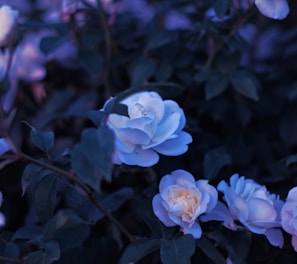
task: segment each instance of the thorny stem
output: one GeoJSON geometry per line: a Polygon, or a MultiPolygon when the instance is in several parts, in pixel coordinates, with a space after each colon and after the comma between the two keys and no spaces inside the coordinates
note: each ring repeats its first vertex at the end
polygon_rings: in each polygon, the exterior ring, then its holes
{"type": "Polygon", "coordinates": [[[94,191],[82,182],[76,177],[72,173],[68,172],[50,164],[45,163],[41,161],[37,160],[30,156],[24,153],[20,153],[21,158],[27,161],[44,168],[54,172],[62,176],[71,182],[73,182],[78,186],[84,191],[86,192],[90,200],[107,218],[115,224],[118,228],[130,241],[130,242],[134,241],[134,238],[126,228],[122,226],[122,225],[100,202],[96,199],[94,191]]]}
{"type": "Polygon", "coordinates": [[[110,73],[111,61],[111,57],[112,53],[111,48],[112,41],[111,40],[111,36],[108,23],[105,16],[103,7],[101,1],[102,0],[97,0],[97,4],[98,10],[99,15],[102,28],[103,28],[105,40],[105,57],[106,63],[105,72],[105,76],[103,76],[103,78],[105,89],[105,95],[108,99],[111,95],[111,89],[109,81],[110,73]]]}

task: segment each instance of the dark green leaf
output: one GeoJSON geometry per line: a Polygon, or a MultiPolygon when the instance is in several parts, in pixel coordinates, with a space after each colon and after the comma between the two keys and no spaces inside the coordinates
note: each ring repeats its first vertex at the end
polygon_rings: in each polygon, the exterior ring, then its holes
{"type": "Polygon", "coordinates": [[[217,0],[215,3],[213,9],[214,7],[215,12],[218,17],[221,17],[225,15],[227,11],[229,3],[229,0],[217,0]]]}
{"type": "Polygon", "coordinates": [[[231,158],[229,154],[222,148],[217,148],[215,149],[209,150],[206,154],[204,158],[203,165],[204,178],[210,180],[214,179],[222,168],[223,166],[228,165],[231,163],[231,158]]]}
{"type": "Polygon", "coordinates": [[[28,164],[25,169],[22,176],[22,194],[24,195],[28,186],[33,183],[33,184],[37,184],[41,179],[50,173],[49,171],[44,169],[39,166],[32,164],[28,164]]]}
{"type": "Polygon", "coordinates": [[[44,152],[49,153],[52,148],[53,148],[54,144],[54,138],[55,136],[53,132],[51,131],[48,132],[40,131],[32,127],[31,128],[31,139],[35,146],[37,147],[44,152]]]}
{"type": "Polygon", "coordinates": [[[49,36],[41,39],[40,46],[40,50],[44,53],[42,54],[47,55],[54,51],[68,41],[68,36],[49,36]]]}
{"type": "Polygon", "coordinates": [[[213,75],[207,82],[205,88],[206,101],[207,100],[209,100],[223,93],[226,89],[228,85],[228,78],[225,76],[217,74],[218,75],[213,75]]]}
{"type": "Polygon", "coordinates": [[[173,67],[171,63],[167,61],[162,61],[158,66],[158,68],[155,73],[155,77],[158,82],[165,82],[169,80],[171,76],[173,71],[173,67]]]}
{"type": "Polygon", "coordinates": [[[47,255],[47,259],[50,261],[54,261],[59,259],[60,257],[60,249],[59,244],[55,241],[47,241],[44,246],[44,250],[45,250],[47,255]]]}
{"type": "Polygon", "coordinates": [[[142,238],[135,241],[128,245],[120,259],[119,264],[135,263],[136,262],[142,259],[143,257],[156,250],[159,249],[160,245],[160,241],[158,239],[148,238],[142,238]]]}
{"type": "Polygon", "coordinates": [[[160,251],[162,263],[165,264],[189,264],[191,256],[194,254],[195,250],[195,240],[192,235],[185,235],[183,236],[173,240],[168,240],[162,239],[161,242],[161,247],[160,251]]]}
{"type": "Polygon", "coordinates": [[[37,251],[29,254],[26,258],[24,264],[47,264],[49,263],[47,257],[46,252],[42,251],[37,251]]]}
{"type": "Polygon", "coordinates": [[[131,74],[132,84],[140,84],[152,77],[156,70],[157,66],[157,62],[151,58],[143,57],[139,59],[133,66],[131,74]]]}
{"type": "Polygon", "coordinates": [[[287,167],[291,165],[292,164],[297,162],[297,154],[296,154],[289,156],[284,159],[285,161],[285,166],[287,167]]]}
{"type": "Polygon", "coordinates": [[[239,93],[249,98],[257,101],[258,99],[257,88],[257,84],[255,81],[254,77],[249,73],[245,71],[234,71],[231,76],[231,82],[235,90],[239,93]]]}
{"type": "Polygon", "coordinates": [[[79,52],[79,58],[82,64],[89,73],[96,76],[100,76],[102,74],[103,68],[103,63],[104,63],[102,55],[98,53],[88,50],[84,50],[80,49],[79,52]]]}
{"type": "Polygon", "coordinates": [[[29,240],[37,237],[41,235],[43,227],[34,225],[30,225],[28,226],[23,226],[18,229],[14,234],[12,237],[13,240],[20,239],[24,239],[29,240]]]}
{"type": "Polygon", "coordinates": [[[43,223],[47,221],[52,215],[56,206],[57,185],[58,181],[57,177],[58,176],[51,174],[46,176],[39,182],[35,195],[35,206],[36,212],[40,219],[43,223]]]}
{"type": "MultiPolygon", "coordinates": [[[[18,245],[10,242],[6,242],[2,241],[0,243],[0,256],[3,256],[8,258],[15,259],[17,260],[19,257],[19,249],[18,245]]],[[[8,264],[10,262],[4,262],[8,264]]],[[[1,263],[5,263],[3,262],[1,262],[0,260],[1,263]]]]}
{"type": "Polygon", "coordinates": [[[224,264],[226,263],[225,259],[221,253],[219,251],[213,244],[213,243],[204,237],[199,238],[201,239],[196,240],[196,246],[200,248],[215,264],[224,264]]]}
{"type": "Polygon", "coordinates": [[[150,39],[147,44],[146,48],[149,49],[154,49],[159,48],[167,44],[172,43],[172,42],[175,38],[175,32],[167,31],[160,31],[160,32],[153,34],[152,34],[150,39]]]}
{"type": "Polygon", "coordinates": [[[57,212],[46,224],[43,230],[43,234],[45,238],[50,238],[56,232],[61,229],[71,228],[82,224],[87,223],[79,217],[76,212],[70,209],[65,209],[57,212]]]}
{"type": "Polygon", "coordinates": [[[107,115],[104,111],[98,110],[92,110],[88,112],[88,116],[94,124],[96,126],[100,126],[103,121],[107,116],[107,115]]]}
{"type": "Polygon", "coordinates": [[[100,188],[100,184],[101,180],[110,181],[113,166],[112,161],[112,155],[113,151],[114,139],[112,131],[106,126],[102,126],[97,129],[86,129],[82,132],[81,141],[74,149],[71,156],[72,167],[79,177],[83,181],[91,186],[97,190],[101,189],[100,188]]]}

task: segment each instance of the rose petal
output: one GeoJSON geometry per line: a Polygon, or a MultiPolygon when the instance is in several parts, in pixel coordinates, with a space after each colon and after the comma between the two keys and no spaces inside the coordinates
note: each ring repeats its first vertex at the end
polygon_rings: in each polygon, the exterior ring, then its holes
{"type": "Polygon", "coordinates": [[[196,186],[195,184],[195,180],[193,176],[193,175],[186,171],[181,169],[177,170],[176,170],[172,172],[171,173],[172,177],[176,183],[183,183],[181,182],[187,181],[193,184],[193,185],[190,186],[196,186]]]}
{"type": "Polygon", "coordinates": [[[184,153],[188,150],[188,144],[192,142],[192,138],[191,135],[183,131],[181,132],[180,132],[177,138],[167,140],[161,144],[154,147],[153,149],[160,153],[161,154],[171,156],[175,156],[180,155],[184,153]]]}
{"type": "Polygon", "coordinates": [[[278,229],[268,229],[264,234],[270,243],[271,245],[280,247],[281,249],[283,246],[284,242],[284,238],[282,232],[278,229]]]}
{"type": "Polygon", "coordinates": [[[206,212],[210,212],[215,206],[218,200],[218,193],[216,189],[213,186],[209,185],[207,180],[198,180],[196,183],[197,187],[201,190],[202,193],[207,192],[209,195],[210,199],[207,206],[206,212]]]}
{"type": "Polygon", "coordinates": [[[196,239],[199,239],[201,237],[202,233],[202,231],[200,225],[198,223],[194,223],[191,227],[184,227],[183,230],[184,234],[189,234],[194,235],[192,236],[196,239]]]}
{"type": "Polygon", "coordinates": [[[248,222],[255,221],[273,221],[275,220],[277,215],[274,206],[269,203],[266,201],[265,200],[256,198],[257,199],[252,199],[247,202],[247,203],[249,210],[248,222]]]}
{"type": "Polygon", "coordinates": [[[255,0],[255,4],[262,14],[267,17],[275,19],[281,19],[279,20],[286,18],[289,12],[289,7],[286,0],[255,0]]]}
{"type": "Polygon", "coordinates": [[[161,197],[158,193],[157,195],[155,195],[152,201],[153,209],[154,213],[164,225],[169,227],[170,226],[175,226],[176,224],[168,217],[168,213],[164,208],[162,204],[161,197]]]}
{"type": "Polygon", "coordinates": [[[155,165],[158,162],[159,158],[158,154],[152,150],[151,149],[143,150],[139,147],[136,147],[132,153],[127,153],[119,152],[119,157],[122,162],[127,164],[130,165],[136,165],[144,167],[147,167],[155,165]]]}
{"type": "Polygon", "coordinates": [[[117,133],[119,140],[123,142],[126,141],[137,145],[144,144],[148,144],[150,141],[150,137],[144,132],[138,129],[125,128],[122,128],[118,129],[117,133]]]}

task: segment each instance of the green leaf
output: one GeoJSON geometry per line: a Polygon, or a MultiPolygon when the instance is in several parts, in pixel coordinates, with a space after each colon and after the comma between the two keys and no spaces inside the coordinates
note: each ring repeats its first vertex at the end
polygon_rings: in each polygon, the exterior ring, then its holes
{"type": "Polygon", "coordinates": [[[215,178],[219,172],[225,165],[229,165],[231,162],[231,158],[229,154],[222,148],[217,148],[215,149],[209,150],[206,154],[203,161],[203,166],[204,178],[211,180],[215,178]]]}
{"type": "Polygon", "coordinates": [[[217,16],[220,17],[224,16],[226,13],[228,8],[229,2],[229,0],[217,0],[214,5],[213,7],[217,16]]]}
{"type": "Polygon", "coordinates": [[[21,239],[28,240],[33,239],[40,236],[43,228],[40,226],[32,225],[28,225],[30,226],[24,226],[20,227],[14,234],[13,233],[12,240],[21,239]]]}
{"type": "Polygon", "coordinates": [[[171,63],[167,61],[162,61],[158,66],[158,68],[156,72],[155,73],[155,77],[158,82],[165,82],[169,80],[173,72],[173,67],[171,63]]]}
{"type": "Polygon", "coordinates": [[[31,139],[35,146],[37,147],[41,150],[46,153],[49,153],[52,148],[53,148],[54,144],[54,138],[55,136],[53,132],[51,131],[48,132],[40,131],[31,126],[31,139]]]}
{"type": "MultiPolygon", "coordinates": [[[[0,243],[0,256],[9,257],[7,258],[16,259],[16,261],[19,257],[19,249],[18,245],[10,242],[6,242],[2,241],[0,243]]],[[[5,263],[3,262],[1,262],[0,260],[1,263],[5,263]]],[[[7,263],[9,262],[4,262],[7,263]]]]}
{"type": "Polygon", "coordinates": [[[133,65],[131,75],[132,84],[138,84],[142,83],[152,77],[155,72],[157,68],[157,62],[153,59],[145,57],[142,57],[133,65]]]}
{"type": "Polygon", "coordinates": [[[88,110],[88,115],[89,119],[93,122],[95,126],[100,126],[103,121],[107,116],[107,113],[103,112],[105,111],[97,110],[90,110],[89,112],[88,110]]]}
{"type": "Polygon", "coordinates": [[[231,81],[232,85],[236,91],[244,96],[257,101],[258,100],[257,85],[257,84],[254,77],[249,73],[245,71],[234,71],[231,76],[231,81]]]}
{"type": "Polygon", "coordinates": [[[160,251],[162,263],[165,264],[186,264],[190,263],[190,259],[193,254],[194,254],[196,246],[195,245],[195,240],[192,235],[185,235],[173,240],[168,240],[162,239],[161,242],[161,247],[160,251]]]}
{"type": "Polygon", "coordinates": [[[46,252],[42,251],[37,251],[29,254],[26,258],[24,264],[47,264],[49,263],[47,257],[46,252]]]}
{"type": "Polygon", "coordinates": [[[57,176],[52,174],[46,176],[39,182],[35,195],[35,206],[36,212],[42,222],[45,223],[52,215],[56,206],[57,185],[58,181],[57,176]]]}
{"type": "Polygon", "coordinates": [[[201,239],[196,240],[196,246],[200,248],[213,262],[213,263],[220,264],[224,264],[226,263],[225,259],[221,253],[219,251],[213,244],[213,243],[204,237],[199,238],[201,239]]]}
{"type": "Polygon", "coordinates": [[[154,34],[151,34],[151,37],[148,42],[146,48],[149,49],[154,49],[159,48],[167,44],[172,43],[176,36],[175,32],[167,31],[161,31],[154,34]]]}
{"type": "Polygon", "coordinates": [[[102,74],[104,61],[102,55],[93,51],[88,50],[84,50],[80,49],[78,54],[80,61],[85,69],[91,74],[96,76],[100,76],[102,74]]]}
{"type": "Polygon", "coordinates": [[[55,50],[68,41],[68,36],[49,36],[41,39],[40,44],[40,48],[41,52],[45,55],[48,55],[55,50]]]}
{"type": "Polygon", "coordinates": [[[226,89],[228,85],[229,80],[228,79],[226,76],[218,74],[214,75],[208,80],[206,84],[205,89],[206,100],[209,100],[223,93],[226,89]]]}
{"type": "Polygon", "coordinates": [[[45,250],[47,255],[47,259],[50,261],[55,261],[59,259],[60,257],[60,249],[59,244],[55,241],[47,241],[44,246],[44,250],[45,250]]]}
{"type": "Polygon", "coordinates": [[[29,185],[33,184],[37,184],[42,178],[51,173],[51,172],[42,168],[41,167],[34,164],[28,164],[25,169],[23,173],[21,182],[22,186],[22,195],[24,195],[29,185]]]}
{"type": "Polygon", "coordinates": [[[71,157],[72,166],[74,170],[77,174],[81,180],[88,184],[97,190],[101,189],[100,188],[100,184],[101,180],[110,181],[113,166],[112,159],[113,150],[114,142],[114,137],[112,131],[106,126],[102,126],[97,129],[89,128],[91,129],[86,129],[82,132],[81,141],[73,150],[71,157]]]}
{"type": "Polygon", "coordinates": [[[119,264],[135,263],[136,262],[142,259],[143,257],[156,250],[159,249],[160,245],[160,240],[151,238],[142,238],[135,241],[128,245],[124,252],[119,261],[119,264]]]}
{"type": "Polygon", "coordinates": [[[287,167],[291,165],[292,164],[297,162],[297,154],[296,154],[289,156],[284,159],[285,163],[286,168],[287,167]]]}
{"type": "Polygon", "coordinates": [[[54,233],[61,229],[71,228],[82,224],[86,223],[85,221],[80,218],[74,210],[68,209],[62,209],[64,210],[59,210],[46,224],[43,230],[43,235],[45,238],[49,238],[53,236],[54,233]]]}

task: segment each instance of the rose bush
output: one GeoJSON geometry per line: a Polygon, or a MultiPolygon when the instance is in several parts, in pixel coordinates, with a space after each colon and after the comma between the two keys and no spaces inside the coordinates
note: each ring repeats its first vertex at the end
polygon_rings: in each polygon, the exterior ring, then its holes
{"type": "Polygon", "coordinates": [[[168,175],[164,176],[161,180],[159,186],[159,194],[155,195],[152,202],[154,213],[165,226],[174,226],[179,225],[185,234],[192,234],[194,238],[200,238],[202,233],[200,225],[196,220],[201,214],[209,212],[214,208],[217,202],[218,196],[216,189],[213,186],[209,185],[207,180],[201,180],[195,181],[194,177],[191,174],[184,170],[177,170],[168,175]]]}
{"type": "Polygon", "coordinates": [[[202,221],[216,220],[223,221],[225,226],[230,229],[235,230],[239,228],[233,221],[237,220],[253,233],[260,234],[264,234],[272,245],[282,247],[284,242],[282,232],[278,229],[274,229],[281,226],[280,221],[280,212],[283,202],[275,195],[268,192],[265,186],[260,185],[251,179],[245,179],[245,177],[235,174],[230,177],[230,187],[223,179],[216,188],[224,194],[223,198],[227,204],[228,209],[223,203],[219,202],[214,210],[209,214],[203,217],[202,221]]]}
{"type": "Polygon", "coordinates": [[[293,247],[296,252],[297,250],[297,187],[294,187],[294,188],[290,190],[286,199],[286,201],[282,208],[281,213],[281,222],[283,229],[287,232],[292,235],[292,239],[291,242],[293,247]]]}
{"type": "Polygon", "coordinates": [[[151,166],[157,163],[159,159],[158,153],[170,156],[176,156],[185,153],[188,148],[188,144],[192,142],[192,136],[186,132],[182,131],[185,125],[186,121],[184,113],[177,103],[171,100],[164,100],[155,92],[141,92],[130,96],[120,102],[128,107],[128,116],[124,116],[116,114],[109,114],[107,124],[114,132],[116,137],[115,150],[113,157],[114,163],[119,164],[124,163],[130,165],[151,166]]]}
{"type": "Polygon", "coordinates": [[[13,10],[10,6],[4,5],[0,8],[0,22],[1,26],[0,35],[0,47],[4,47],[12,45],[14,45],[18,37],[17,20],[19,12],[15,10],[13,10]]]}

